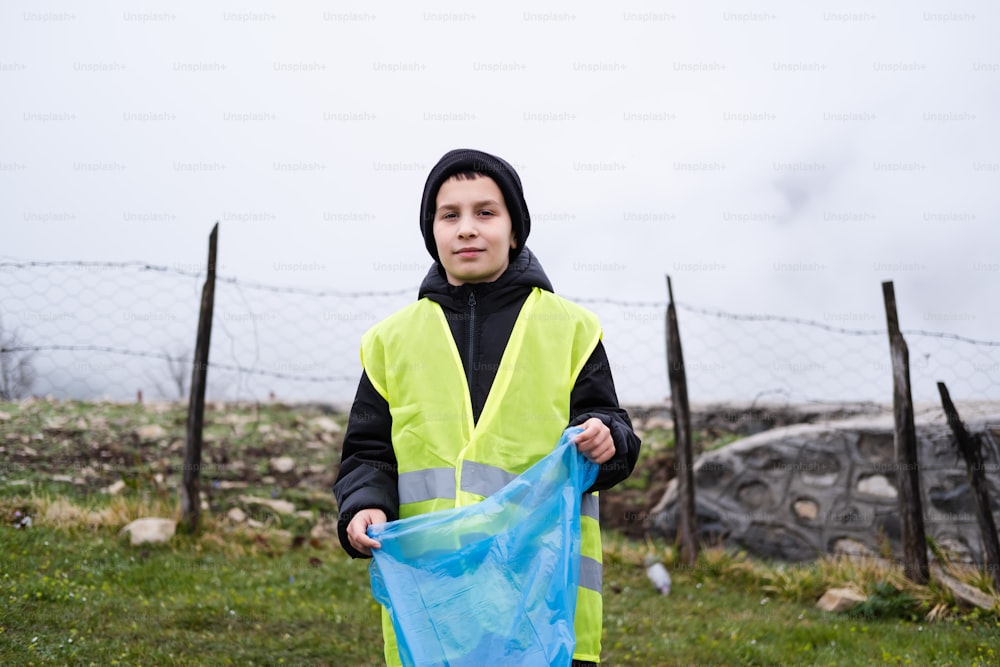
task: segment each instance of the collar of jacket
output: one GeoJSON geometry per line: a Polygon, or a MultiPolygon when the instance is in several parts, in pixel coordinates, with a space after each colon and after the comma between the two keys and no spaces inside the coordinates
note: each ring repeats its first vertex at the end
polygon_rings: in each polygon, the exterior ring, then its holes
{"type": "Polygon", "coordinates": [[[531,288],[536,287],[552,292],[552,285],[537,258],[526,246],[519,255],[496,281],[489,283],[467,284],[455,286],[448,283],[443,268],[437,261],[431,266],[419,289],[418,298],[426,297],[440,304],[445,311],[462,312],[468,309],[469,295],[474,293],[478,303],[488,306],[490,302],[504,302],[513,297],[526,295],[531,288]]]}

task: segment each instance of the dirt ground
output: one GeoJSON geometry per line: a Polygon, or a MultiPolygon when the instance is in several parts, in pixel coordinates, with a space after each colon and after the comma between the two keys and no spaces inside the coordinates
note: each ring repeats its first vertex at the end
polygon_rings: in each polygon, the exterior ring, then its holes
{"type": "MultiPolygon", "coordinates": [[[[0,496],[42,492],[79,498],[120,494],[155,494],[161,497],[177,492],[182,477],[187,405],[172,403],[133,404],[27,399],[17,403],[0,403],[0,496]]],[[[337,513],[331,490],[337,471],[346,416],[328,405],[241,404],[207,404],[201,470],[205,507],[220,515],[241,504],[239,497],[249,495],[293,501],[297,511],[313,511],[329,519],[337,513]]],[[[642,455],[630,479],[601,494],[601,524],[636,539],[647,535],[651,508],[657,504],[675,473],[673,425],[665,405],[630,409],[637,432],[643,439],[642,455]]],[[[798,421],[812,421],[830,411],[796,412],[730,406],[694,412],[695,454],[747,434],[798,421]]]]}

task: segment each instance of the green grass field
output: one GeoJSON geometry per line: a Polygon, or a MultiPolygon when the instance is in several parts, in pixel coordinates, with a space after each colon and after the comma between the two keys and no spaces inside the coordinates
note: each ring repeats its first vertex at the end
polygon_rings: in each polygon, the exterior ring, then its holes
{"type": "MultiPolygon", "coordinates": [[[[35,526],[27,530],[3,529],[0,628],[0,665],[380,665],[381,647],[378,610],[370,595],[366,562],[352,561],[331,544],[293,546],[278,535],[239,531],[176,538],[171,545],[133,547],[109,529],[69,530],[35,526]]],[[[996,617],[960,617],[934,622],[905,618],[867,619],[823,613],[810,604],[775,595],[751,577],[735,575],[724,558],[718,568],[704,558],[696,568],[673,567],[674,591],[666,598],[651,588],[639,563],[647,548],[609,537],[606,556],[604,664],[612,665],[996,665],[1000,659],[1000,628],[996,617]]]]}
{"type": "MultiPolygon", "coordinates": [[[[369,591],[367,563],[347,558],[332,533],[336,510],[329,491],[339,453],[339,436],[326,415],[314,408],[214,406],[207,412],[204,526],[198,536],[177,536],[167,545],[130,546],[119,530],[138,516],[176,516],[183,408],[33,401],[0,405],[0,665],[381,665],[380,613],[369,591]],[[245,494],[294,502],[297,514],[283,514],[239,500],[245,494]],[[297,462],[292,473],[277,474],[268,462],[276,455],[290,455],[297,462]],[[227,510],[242,506],[254,523],[226,519],[227,510]],[[120,479],[125,485],[115,495],[101,491],[120,479]]],[[[605,628],[603,662],[609,665],[1000,665],[1000,613],[962,610],[946,590],[908,585],[896,568],[831,559],[795,566],[763,563],[731,551],[705,550],[694,567],[682,566],[666,543],[630,540],[611,530],[605,536],[605,628]],[[864,613],[829,615],[813,605],[828,586],[850,584],[874,596],[864,613]],[[643,560],[650,552],[664,559],[674,579],[673,594],[663,597],[646,580],[643,560]]],[[[967,573],[964,579],[985,588],[985,577],[967,573]]],[[[644,489],[633,486],[627,491],[640,498],[644,489]]],[[[653,478],[646,470],[634,482],[653,478]]]]}

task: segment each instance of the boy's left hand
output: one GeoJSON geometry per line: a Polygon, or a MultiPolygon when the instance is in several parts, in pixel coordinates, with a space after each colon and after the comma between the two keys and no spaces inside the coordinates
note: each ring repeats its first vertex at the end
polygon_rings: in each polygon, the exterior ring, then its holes
{"type": "Polygon", "coordinates": [[[599,418],[593,417],[578,425],[585,430],[574,437],[574,441],[578,450],[589,460],[597,464],[602,464],[610,460],[616,452],[614,442],[609,428],[599,418]]]}

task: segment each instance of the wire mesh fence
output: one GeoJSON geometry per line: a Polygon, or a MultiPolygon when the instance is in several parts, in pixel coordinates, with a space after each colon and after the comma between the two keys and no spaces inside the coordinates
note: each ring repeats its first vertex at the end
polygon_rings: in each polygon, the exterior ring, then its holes
{"type": "MultiPolygon", "coordinates": [[[[145,397],[171,400],[186,399],[204,271],[196,267],[159,265],[143,262],[69,262],[0,262],[0,360],[5,379],[0,389],[10,397],[28,393],[64,398],[134,400],[140,391],[145,397]],[[34,376],[20,379],[10,370],[27,361],[34,376]]],[[[417,287],[391,291],[341,291],[261,284],[221,275],[217,277],[208,395],[211,400],[262,400],[350,402],[361,370],[357,347],[366,328],[416,298],[417,287]]],[[[860,328],[853,322],[808,320],[787,315],[735,313],[688,304],[678,297],[679,322],[691,399],[696,402],[764,400],[770,402],[892,401],[892,372],[885,325],[869,317],[860,328]]],[[[567,296],[599,314],[621,402],[631,404],[663,403],[668,394],[664,329],[666,303],[567,296]]],[[[947,333],[903,328],[909,347],[914,401],[936,401],[936,381],[945,380],[957,400],[1000,399],[1000,342],[947,333]]]]}

